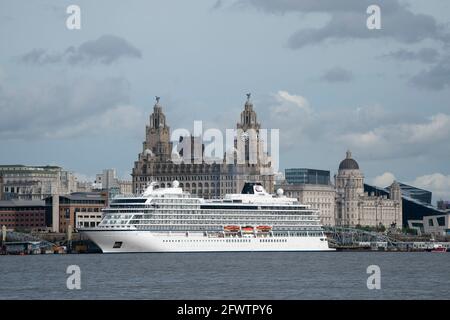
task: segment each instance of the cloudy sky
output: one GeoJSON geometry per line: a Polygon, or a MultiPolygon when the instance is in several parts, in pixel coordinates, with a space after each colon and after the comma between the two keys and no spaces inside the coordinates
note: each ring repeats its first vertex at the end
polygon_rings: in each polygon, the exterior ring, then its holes
{"type": "Polygon", "coordinates": [[[441,0],[377,0],[324,0],[122,1],[35,1],[1,0],[0,5],[0,164],[60,165],[84,177],[92,177],[104,168],[117,168],[120,177],[128,178],[144,138],[144,130],[154,103],[154,95],[160,96],[170,127],[192,129],[194,120],[204,120],[204,127],[234,128],[245,100],[245,93],[250,92],[263,128],[279,128],[281,141],[280,168],[305,167],[336,170],[347,149],[351,149],[369,183],[385,186],[394,179],[432,190],[436,199],[450,197],[450,2],[441,0]],[[377,3],[381,8],[382,30],[370,30],[366,27],[367,7],[377,3]],[[81,30],[67,30],[66,7],[77,3],[81,9],[81,30]]]}

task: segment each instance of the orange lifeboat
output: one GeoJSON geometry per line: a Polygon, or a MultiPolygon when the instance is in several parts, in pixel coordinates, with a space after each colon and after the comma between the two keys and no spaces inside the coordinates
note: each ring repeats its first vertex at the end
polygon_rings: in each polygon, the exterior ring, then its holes
{"type": "Polygon", "coordinates": [[[256,228],[258,232],[269,232],[273,229],[272,228],[271,226],[257,226],[257,228],[256,228]]]}
{"type": "Polygon", "coordinates": [[[255,229],[251,226],[244,226],[246,227],[242,227],[242,232],[247,233],[252,233],[254,230],[255,229]]]}
{"type": "Polygon", "coordinates": [[[238,232],[240,229],[240,227],[235,225],[227,225],[229,226],[224,226],[224,231],[229,232],[238,232]]]}

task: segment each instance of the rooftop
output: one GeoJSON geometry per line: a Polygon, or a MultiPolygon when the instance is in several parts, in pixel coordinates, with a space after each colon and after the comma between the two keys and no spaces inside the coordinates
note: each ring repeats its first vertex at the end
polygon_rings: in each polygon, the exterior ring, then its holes
{"type": "Polygon", "coordinates": [[[39,206],[45,206],[45,201],[41,200],[26,200],[12,199],[10,200],[0,200],[0,207],[20,207],[39,206]]]}
{"type": "Polygon", "coordinates": [[[341,162],[339,166],[339,170],[357,170],[359,169],[359,165],[358,164],[352,157],[352,155],[350,151],[347,151],[346,156],[347,157],[343,160],[341,162]]]}

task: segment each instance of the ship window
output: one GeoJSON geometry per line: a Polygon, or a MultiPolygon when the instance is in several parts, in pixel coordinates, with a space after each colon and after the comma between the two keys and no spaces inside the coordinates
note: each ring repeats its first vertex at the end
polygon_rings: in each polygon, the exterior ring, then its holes
{"type": "Polygon", "coordinates": [[[113,248],[121,248],[123,242],[117,241],[116,241],[113,246],[113,248]]]}

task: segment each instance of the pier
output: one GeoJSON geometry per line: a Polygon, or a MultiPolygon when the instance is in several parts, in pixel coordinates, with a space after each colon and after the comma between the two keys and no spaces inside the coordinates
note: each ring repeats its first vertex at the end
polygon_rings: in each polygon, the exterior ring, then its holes
{"type": "Polygon", "coordinates": [[[339,251],[400,251],[404,252],[411,251],[430,251],[438,247],[443,247],[450,251],[450,243],[448,238],[444,239],[444,241],[437,241],[430,239],[414,238],[410,238],[406,240],[401,240],[400,236],[396,237],[382,233],[347,227],[324,227],[324,231],[327,236],[330,246],[339,251]]]}

